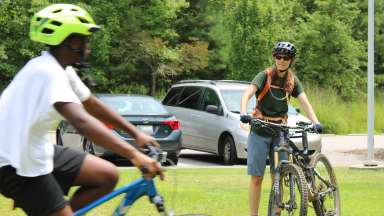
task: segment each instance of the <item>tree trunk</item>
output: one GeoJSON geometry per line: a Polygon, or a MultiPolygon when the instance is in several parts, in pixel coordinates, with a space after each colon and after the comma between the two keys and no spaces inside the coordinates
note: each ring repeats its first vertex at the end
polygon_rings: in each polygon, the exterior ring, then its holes
{"type": "Polygon", "coordinates": [[[152,75],[151,90],[151,96],[155,96],[156,90],[156,85],[157,75],[156,70],[153,70],[152,75]]]}

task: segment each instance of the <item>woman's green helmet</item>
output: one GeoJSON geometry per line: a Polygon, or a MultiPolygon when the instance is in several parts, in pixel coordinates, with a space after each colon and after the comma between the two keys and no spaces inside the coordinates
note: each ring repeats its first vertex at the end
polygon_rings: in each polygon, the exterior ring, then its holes
{"type": "Polygon", "coordinates": [[[32,18],[29,33],[31,40],[39,42],[50,45],[58,45],[64,41],[68,36],[74,33],[85,35],[90,35],[94,32],[100,28],[94,21],[87,11],[75,5],[69,4],[55,4],[47,7],[41,10],[35,14],[32,18]]]}

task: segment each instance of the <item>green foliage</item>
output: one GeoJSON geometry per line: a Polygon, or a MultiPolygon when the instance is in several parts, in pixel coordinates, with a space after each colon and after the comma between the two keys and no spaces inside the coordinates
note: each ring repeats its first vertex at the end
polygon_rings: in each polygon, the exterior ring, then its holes
{"type": "MultiPolygon", "coordinates": [[[[300,50],[298,57],[296,68],[300,77],[305,80],[316,80],[320,85],[333,87],[336,91],[348,100],[359,95],[365,90],[363,84],[365,73],[359,67],[365,63],[361,60],[366,53],[362,43],[352,38],[350,32],[350,25],[347,24],[352,20],[344,21],[348,19],[344,17],[339,18],[331,14],[325,14],[319,10],[319,11],[311,15],[306,22],[301,21],[298,26],[296,44],[300,50]]],[[[336,7],[331,4],[323,7],[336,7]]],[[[346,17],[353,17],[352,15],[346,17]]]]}
{"type": "MultiPolygon", "coordinates": [[[[339,95],[335,89],[330,87],[326,88],[320,88],[317,83],[311,82],[303,83],[307,95],[321,123],[325,125],[325,133],[341,134],[360,133],[367,133],[367,98],[363,96],[352,101],[346,101],[339,95]]],[[[375,115],[375,133],[384,133],[384,105],[383,100],[384,96],[382,92],[376,90],[375,115]]],[[[293,99],[292,101],[295,107],[300,107],[298,101],[293,99]]]]}
{"type": "Polygon", "coordinates": [[[4,0],[0,2],[0,52],[0,91],[6,86],[15,75],[17,71],[23,66],[28,59],[36,55],[41,47],[42,46],[36,46],[29,40],[25,40],[28,36],[29,20],[32,15],[31,11],[36,5],[32,2],[28,0],[20,0],[16,1],[4,0]]]}
{"type": "Polygon", "coordinates": [[[322,86],[331,86],[346,99],[350,99],[362,94],[363,90],[363,73],[360,68],[364,65],[363,57],[365,56],[364,43],[353,38],[351,29],[354,19],[360,13],[355,4],[341,0],[333,1],[313,1],[309,8],[297,1],[257,1],[245,0],[228,3],[228,12],[230,32],[232,37],[230,65],[231,71],[230,78],[251,80],[255,74],[271,64],[271,52],[274,45],[277,41],[292,41],[298,48],[297,62],[295,66],[298,76],[304,80],[316,80],[322,86]]]}
{"type": "MultiPolygon", "coordinates": [[[[46,46],[28,40],[29,22],[33,14],[48,4],[61,2],[77,4],[87,9],[103,29],[92,36],[92,51],[89,60],[92,68],[81,71],[82,78],[93,81],[98,84],[91,88],[96,92],[133,93],[150,94],[160,97],[172,83],[181,79],[227,79],[250,80],[259,72],[274,63],[270,52],[276,41],[285,40],[292,41],[298,48],[297,60],[294,68],[298,77],[305,83],[316,83],[322,94],[340,96],[334,99],[321,100],[324,96],[313,95],[311,101],[320,111],[320,119],[330,125],[330,130],[343,133],[351,130],[351,123],[342,123],[342,114],[327,112],[334,104],[349,104],[347,109],[334,106],[333,110],[338,109],[359,116],[360,112],[351,110],[365,110],[366,75],[367,65],[367,2],[355,0],[225,0],[108,0],[64,0],[1,0],[0,6],[0,92],[10,82],[20,68],[31,58],[38,55],[46,46]]],[[[384,0],[376,0],[375,17],[375,83],[378,93],[384,89],[384,0]]],[[[376,115],[383,113],[382,100],[378,96],[376,115]]],[[[377,120],[378,133],[383,127],[381,121],[377,120]]],[[[355,121],[364,122],[366,117],[355,117],[355,121]]],[[[307,86],[306,92],[310,91],[312,86],[307,86]]],[[[365,131],[358,128],[353,128],[357,131],[365,131]]]]}

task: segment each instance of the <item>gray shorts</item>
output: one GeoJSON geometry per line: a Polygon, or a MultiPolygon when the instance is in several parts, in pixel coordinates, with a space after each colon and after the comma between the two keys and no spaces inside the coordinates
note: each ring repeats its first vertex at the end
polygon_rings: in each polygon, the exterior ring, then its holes
{"type": "MultiPolygon", "coordinates": [[[[273,158],[273,150],[273,146],[278,144],[280,138],[269,137],[260,135],[251,130],[251,131],[248,137],[247,148],[247,167],[248,175],[255,176],[264,176],[265,168],[266,167],[267,155],[271,158],[273,158]]],[[[282,152],[280,155],[280,159],[285,159],[286,157],[282,152]]],[[[274,165],[274,160],[270,160],[270,167],[272,168],[274,165]]]]}

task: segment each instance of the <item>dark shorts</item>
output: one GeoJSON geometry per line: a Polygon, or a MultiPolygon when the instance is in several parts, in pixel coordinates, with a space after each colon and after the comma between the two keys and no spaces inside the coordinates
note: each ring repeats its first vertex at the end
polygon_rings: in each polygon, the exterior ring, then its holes
{"type": "Polygon", "coordinates": [[[54,164],[54,169],[52,173],[45,175],[34,177],[26,177],[17,175],[15,169],[11,166],[5,166],[0,168],[0,193],[6,197],[14,200],[16,206],[22,208],[27,215],[38,216],[48,215],[63,208],[67,205],[67,201],[64,198],[64,194],[67,195],[80,169],[85,157],[85,153],[68,148],[55,145],[54,164]]]}

